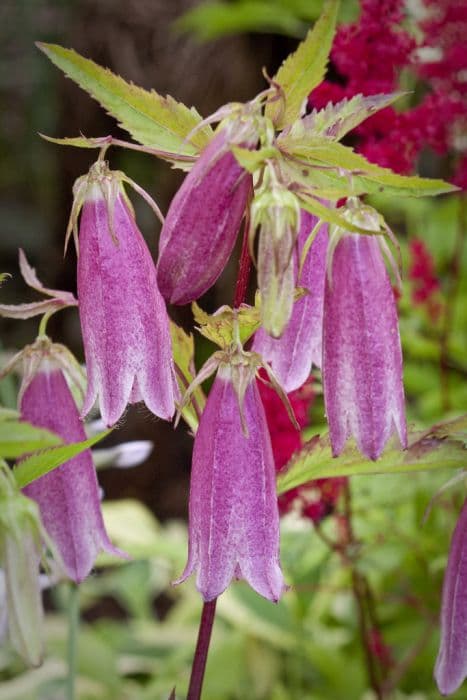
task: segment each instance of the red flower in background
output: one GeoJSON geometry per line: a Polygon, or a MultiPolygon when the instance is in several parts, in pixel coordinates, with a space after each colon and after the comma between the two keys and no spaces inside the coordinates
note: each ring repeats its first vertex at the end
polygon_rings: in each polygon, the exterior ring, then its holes
{"type": "Polygon", "coordinates": [[[439,281],[436,275],[434,261],[432,256],[425,244],[421,239],[415,238],[410,241],[409,248],[410,257],[409,278],[412,283],[411,296],[412,302],[416,305],[425,305],[432,320],[437,321],[442,309],[440,302],[437,298],[440,288],[439,281]]]}
{"type": "MultiPolygon", "coordinates": [[[[314,522],[320,522],[323,518],[332,513],[342,488],[345,478],[332,478],[315,480],[294,489],[280,496],[278,500],[281,514],[297,509],[304,517],[308,517],[314,522]]],[[[299,450],[303,444],[301,433],[295,429],[280,398],[274,390],[262,381],[258,381],[258,386],[265,411],[271,439],[275,461],[276,471],[280,471],[287,463],[295,452],[299,450]]],[[[309,424],[308,414],[314,398],[311,378],[299,389],[287,395],[289,399],[300,427],[304,428],[309,424]]]]}
{"type": "Polygon", "coordinates": [[[419,104],[401,113],[389,106],[367,120],[355,130],[356,148],[371,161],[401,173],[408,173],[414,170],[416,160],[424,148],[429,147],[442,156],[453,150],[457,158],[452,180],[459,186],[465,187],[467,183],[467,158],[460,134],[465,133],[467,115],[467,103],[465,99],[465,87],[467,68],[467,55],[463,40],[467,32],[467,6],[455,0],[424,0],[424,13],[417,23],[424,36],[418,47],[413,36],[402,27],[405,3],[401,0],[362,0],[360,17],[356,23],[341,26],[337,32],[331,56],[338,82],[326,81],[311,93],[309,106],[321,108],[329,101],[337,102],[360,93],[367,95],[391,92],[401,88],[399,81],[402,70],[408,68],[426,83],[428,89],[419,104]]]}

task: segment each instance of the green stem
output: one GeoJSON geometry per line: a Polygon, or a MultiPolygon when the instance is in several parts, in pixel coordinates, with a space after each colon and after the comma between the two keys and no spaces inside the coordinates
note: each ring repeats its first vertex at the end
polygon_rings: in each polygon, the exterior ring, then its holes
{"type": "Polygon", "coordinates": [[[75,691],[76,668],[77,654],[77,645],[79,622],[79,614],[80,610],[79,601],[79,588],[77,584],[71,583],[70,585],[68,603],[68,643],[67,654],[68,672],[66,686],[66,700],[75,700],[76,696],[75,691]]]}
{"type": "Polygon", "coordinates": [[[48,321],[54,312],[55,311],[49,311],[42,316],[40,323],[38,332],[38,336],[46,336],[46,330],[48,321]]]}

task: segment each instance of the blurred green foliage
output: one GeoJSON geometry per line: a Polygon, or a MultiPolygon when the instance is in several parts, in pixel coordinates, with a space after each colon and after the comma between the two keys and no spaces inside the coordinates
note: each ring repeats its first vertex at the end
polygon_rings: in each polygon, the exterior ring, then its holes
{"type": "MultiPolygon", "coordinates": [[[[320,15],[323,5],[323,0],[234,0],[230,2],[202,2],[196,5],[182,16],[175,26],[180,30],[192,32],[199,40],[204,41],[228,35],[246,32],[270,32],[299,38],[303,38],[311,25],[320,15]]],[[[347,0],[341,4],[339,20],[345,22],[352,21],[357,16],[359,7],[358,0],[347,0]]]]}

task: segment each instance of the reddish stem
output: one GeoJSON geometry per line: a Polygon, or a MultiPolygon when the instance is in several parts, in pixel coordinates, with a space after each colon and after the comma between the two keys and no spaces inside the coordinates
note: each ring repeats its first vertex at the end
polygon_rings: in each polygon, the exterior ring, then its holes
{"type": "Polygon", "coordinates": [[[187,700],[200,700],[207,659],[211,636],[214,621],[217,599],[204,603],[200,623],[196,648],[192,666],[191,674],[187,698],[187,700]]]}
{"type": "Polygon", "coordinates": [[[233,304],[234,308],[238,308],[241,304],[245,302],[248,289],[249,278],[251,269],[251,257],[249,251],[248,239],[249,229],[249,207],[248,205],[244,225],[242,245],[238,267],[238,271],[233,304]]]}

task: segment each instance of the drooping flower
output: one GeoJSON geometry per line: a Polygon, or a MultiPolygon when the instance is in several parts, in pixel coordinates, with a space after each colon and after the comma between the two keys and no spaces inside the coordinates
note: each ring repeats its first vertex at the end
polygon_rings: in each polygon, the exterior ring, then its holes
{"type": "Polygon", "coordinates": [[[286,392],[294,391],[304,384],[310,373],[312,364],[320,368],[322,351],[322,330],[324,283],[328,234],[326,224],[320,227],[305,259],[300,277],[298,279],[298,263],[304,247],[318,222],[317,218],[302,209],[300,213],[301,220],[297,243],[298,250],[294,260],[295,274],[295,286],[303,287],[309,292],[295,302],[290,320],[280,338],[273,338],[262,328],[255,334],[253,349],[261,355],[271,366],[276,376],[286,392]]]}
{"type": "Polygon", "coordinates": [[[157,278],[160,290],[167,300],[175,304],[186,304],[197,299],[215,283],[224,268],[233,249],[252,185],[252,178],[239,164],[230,149],[232,143],[250,147],[258,141],[255,129],[244,123],[237,134],[234,123],[221,128],[204,150],[172,200],[160,237],[157,278]]]}
{"type": "MultiPolygon", "coordinates": [[[[360,451],[369,458],[377,459],[391,434],[396,430],[403,448],[407,445],[402,368],[402,356],[394,295],[381,250],[382,236],[353,234],[337,229],[331,238],[330,246],[331,256],[325,282],[323,330],[323,381],[325,405],[334,456],[340,454],[348,437],[354,436],[360,451]]],[[[378,214],[369,207],[358,205],[355,211],[348,207],[341,213],[368,230],[379,230],[378,214]]]]}
{"type": "Polygon", "coordinates": [[[182,582],[197,569],[197,587],[205,601],[213,600],[225,590],[234,577],[245,579],[255,591],[269,600],[278,601],[285,588],[279,561],[279,519],[276,494],[274,460],[264,410],[255,380],[256,358],[253,353],[243,353],[231,362],[227,359],[222,360],[200,421],[194,444],[189,505],[189,553],[186,568],[177,583],[182,582]]]}
{"type": "Polygon", "coordinates": [[[467,501],[465,501],[452,538],[444,580],[442,598],[441,621],[441,637],[440,646],[435,668],[435,678],[440,691],[444,696],[456,691],[467,676],[467,501]]]}
{"type": "Polygon", "coordinates": [[[107,425],[113,425],[121,418],[127,404],[142,401],[157,416],[169,420],[174,414],[176,389],[168,318],[164,301],[158,289],[154,264],[146,244],[138,228],[121,184],[124,175],[109,170],[105,162],[99,161],[92,166],[88,175],[78,180],[75,186],[75,202],[71,216],[75,223],[81,205],[82,209],[79,232],[78,283],[79,308],[88,377],[88,387],[81,415],[87,415],[98,396],[102,418],[107,425]]]}
{"type": "MultiPolygon", "coordinates": [[[[37,479],[24,488],[24,493],[38,504],[44,527],[60,553],[68,577],[77,583],[85,579],[93,567],[97,554],[102,550],[120,556],[125,556],[110,543],[102,517],[98,484],[90,450],[86,450],[57,468],[37,479]]],[[[20,406],[21,417],[35,426],[47,429],[59,435],[66,444],[83,441],[86,437],[76,404],[62,370],[63,364],[61,355],[55,351],[56,347],[47,338],[41,338],[32,346],[26,348],[23,355],[26,369],[20,396],[20,406]]]]}

